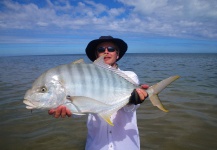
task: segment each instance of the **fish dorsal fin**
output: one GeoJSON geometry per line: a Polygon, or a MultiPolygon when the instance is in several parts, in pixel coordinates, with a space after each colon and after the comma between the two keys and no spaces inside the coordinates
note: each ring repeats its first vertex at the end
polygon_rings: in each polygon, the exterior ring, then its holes
{"type": "Polygon", "coordinates": [[[77,60],[71,63],[72,64],[85,64],[84,60],[82,59],[78,59],[80,60],[77,60]]]}
{"type": "Polygon", "coordinates": [[[110,65],[106,64],[105,65],[104,58],[104,57],[107,55],[105,54],[96,59],[93,63],[98,66],[105,67],[109,67],[107,68],[112,67],[110,65]]]}
{"type": "Polygon", "coordinates": [[[99,58],[95,60],[93,64],[95,64],[95,65],[105,69],[111,71],[125,79],[131,83],[135,85],[139,85],[136,83],[129,77],[118,69],[115,68],[109,65],[104,62],[104,58],[106,55],[107,54],[100,56],[99,58]]]}

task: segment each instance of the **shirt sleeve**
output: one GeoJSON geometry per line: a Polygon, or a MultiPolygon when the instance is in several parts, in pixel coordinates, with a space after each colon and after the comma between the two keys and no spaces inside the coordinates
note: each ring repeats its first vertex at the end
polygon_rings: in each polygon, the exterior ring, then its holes
{"type": "Polygon", "coordinates": [[[139,84],[139,80],[138,77],[134,72],[130,71],[123,71],[123,73],[124,73],[129,77],[136,83],[139,84]]]}
{"type": "MultiPolygon", "coordinates": [[[[126,75],[132,79],[133,81],[139,85],[139,81],[138,77],[134,72],[130,71],[123,71],[126,75]]],[[[125,106],[124,107],[124,111],[128,112],[132,112],[136,110],[140,105],[140,104],[135,105],[133,104],[129,104],[125,106]]]]}

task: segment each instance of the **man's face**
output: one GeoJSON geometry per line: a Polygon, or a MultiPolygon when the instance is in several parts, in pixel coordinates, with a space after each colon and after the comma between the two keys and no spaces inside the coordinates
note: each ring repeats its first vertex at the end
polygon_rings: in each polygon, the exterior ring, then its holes
{"type": "Polygon", "coordinates": [[[112,66],[116,63],[116,61],[119,57],[118,53],[117,48],[112,42],[102,42],[104,43],[100,43],[97,47],[96,51],[97,51],[97,56],[99,57],[105,54],[107,55],[104,57],[104,59],[105,63],[112,66]],[[103,52],[98,52],[97,49],[98,49],[101,48],[101,49],[105,48],[105,51],[103,52]],[[109,48],[107,47],[114,48],[116,49],[112,52],[108,50],[110,49],[109,48]]]}

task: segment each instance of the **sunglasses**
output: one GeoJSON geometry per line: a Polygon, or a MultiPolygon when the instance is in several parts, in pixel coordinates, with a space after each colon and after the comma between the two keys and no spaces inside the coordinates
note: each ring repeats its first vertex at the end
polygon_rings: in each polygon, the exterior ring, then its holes
{"type": "Polygon", "coordinates": [[[110,46],[106,47],[100,47],[96,50],[100,53],[106,52],[105,51],[107,48],[108,52],[114,52],[116,49],[113,47],[110,46]]]}

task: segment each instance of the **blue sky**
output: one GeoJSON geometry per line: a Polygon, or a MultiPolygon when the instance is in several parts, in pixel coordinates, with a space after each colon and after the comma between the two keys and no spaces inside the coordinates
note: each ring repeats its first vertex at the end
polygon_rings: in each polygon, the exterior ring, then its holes
{"type": "Polygon", "coordinates": [[[193,53],[217,53],[217,0],[103,0],[86,0],[82,1],[72,0],[0,0],[0,56],[15,55],[32,55],[55,54],[83,54],[89,41],[98,38],[102,35],[110,35],[122,39],[128,43],[128,53],[184,53],[188,52],[193,53]]]}

